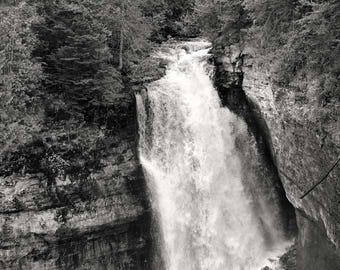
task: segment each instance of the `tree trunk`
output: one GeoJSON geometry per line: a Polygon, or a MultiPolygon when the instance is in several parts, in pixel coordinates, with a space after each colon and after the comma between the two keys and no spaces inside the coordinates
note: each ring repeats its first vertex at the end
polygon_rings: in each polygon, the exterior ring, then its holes
{"type": "Polygon", "coordinates": [[[123,66],[123,54],[124,40],[123,25],[120,32],[120,41],[119,56],[119,70],[122,70],[123,66]]]}
{"type": "Polygon", "coordinates": [[[121,3],[121,23],[120,36],[120,40],[119,57],[119,70],[121,71],[123,68],[123,60],[124,42],[124,30],[125,12],[125,6],[124,1],[126,0],[122,0],[121,3]]]}

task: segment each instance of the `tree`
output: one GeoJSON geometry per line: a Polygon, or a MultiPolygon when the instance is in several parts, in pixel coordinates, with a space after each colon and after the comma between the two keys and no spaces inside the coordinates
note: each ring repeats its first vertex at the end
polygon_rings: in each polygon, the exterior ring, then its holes
{"type": "Polygon", "coordinates": [[[150,40],[156,42],[161,42],[165,40],[164,35],[163,30],[166,25],[166,15],[168,8],[168,4],[167,6],[166,0],[145,0],[140,2],[140,8],[143,16],[151,27],[150,40]]]}
{"type": "Polygon", "coordinates": [[[222,42],[231,43],[235,43],[239,42],[244,33],[240,29],[246,29],[250,24],[248,14],[244,8],[243,1],[241,0],[196,0],[195,8],[193,17],[196,22],[201,30],[202,34],[214,40],[223,32],[223,36],[228,37],[222,42]]]}
{"type": "Polygon", "coordinates": [[[40,21],[40,19],[36,12],[34,5],[30,5],[25,1],[16,1],[18,2],[3,6],[0,10],[0,103],[0,142],[1,154],[6,151],[15,149],[20,143],[24,143],[30,141],[34,135],[41,129],[41,112],[39,108],[40,100],[38,90],[43,75],[41,65],[32,59],[31,54],[37,43],[36,37],[31,30],[31,25],[40,21]]]}
{"type": "Polygon", "coordinates": [[[143,1],[139,0],[101,0],[100,6],[104,8],[98,12],[98,18],[107,28],[112,34],[108,37],[108,41],[113,57],[113,64],[121,71],[127,72],[130,68],[131,65],[134,65],[146,56],[150,49],[150,44],[148,39],[151,33],[151,21],[146,18],[142,12],[142,7],[143,1]]]}
{"type": "Polygon", "coordinates": [[[119,91],[122,87],[121,79],[118,73],[111,65],[112,54],[108,46],[108,38],[111,34],[107,27],[98,19],[94,16],[99,8],[98,4],[90,1],[79,1],[66,0],[62,1],[54,1],[44,2],[39,10],[46,21],[36,26],[36,30],[41,41],[39,49],[36,52],[36,56],[40,57],[44,63],[44,72],[48,75],[44,81],[44,87],[48,93],[47,97],[50,101],[47,110],[47,114],[57,119],[79,118],[80,121],[86,121],[87,115],[95,112],[96,107],[109,105],[112,93],[119,91]]]}

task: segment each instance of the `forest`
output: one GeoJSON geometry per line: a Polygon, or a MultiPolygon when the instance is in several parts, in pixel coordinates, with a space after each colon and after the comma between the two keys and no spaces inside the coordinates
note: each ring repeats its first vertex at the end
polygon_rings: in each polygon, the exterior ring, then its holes
{"type": "Polygon", "coordinates": [[[98,141],[99,135],[103,132],[108,135],[120,131],[115,119],[117,112],[113,102],[124,91],[131,91],[126,87],[136,69],[150,53],[155,45],[167,39],[169,35],[175,36],[180,34],[183,16],[194,7],[192,1],[160,1],[156,0],[140,1],[103,0],[99,1],[33,1],[1,1],[0,16],[0,58],[1,68],[0,87],[1,91],[0,120],[1,129],[0,140],[1,155],[0,175],[6,176],[16,173],[34,173],[43,171],[49,175],[71,163],[69,167],[73,172],[80,165],[72,159],[81,156],[86,160],[85,165],[94,166],[98,156],[94,152],[105,153],[98,141]],[[73,140],[65,140],[65,134],[74,136],[73,140]]]}
{"type": "Polygon", "coordinates": [[[340,52],[340,3],[335,0],[322,1],[292,0],[277,1],[273,0],[216,0],[212,1],[206,0],[102,0],[98,1],[86,0],[54,0],[44,1],[32,0],[12,1],[2,0],[0,12],[0,46],[1,134],[0,175],[8,175],[24,171],[33,172],[42,168],[33,168],[45,162],[33,162],[28,153],[33,144],[41,144],[40,151],[46,152],[48,148],[54,148],[55,162],[68,163],[72,152],[80,151],[91,163],[91,150],[97,142],[89,139],[103,130],[108,133],[114,132],[119,127],[115,126],[113,101],[118,93],[129,90],[127,86],[134,73],[157,45],[169,38],[185,39],[196,37],[206,37],[215,43],[217,48],[241,41],[252,40],[264,64],[269,63],[275,58],[276,64],[275,71],[277,83],[285,85],[301,69],[311,70],[317,74],[321,74],[324,88],[320,96],[320,102],[326,103],[339,98],[339,90],[338,83],[340,68],[337,58],[340,52]],[[58,139],[66,130],[73,132],[83,130],[67,149],[62,150],[58,139]],[[56,138],[52,144],[46,142],[47,138],[56,138]]]}

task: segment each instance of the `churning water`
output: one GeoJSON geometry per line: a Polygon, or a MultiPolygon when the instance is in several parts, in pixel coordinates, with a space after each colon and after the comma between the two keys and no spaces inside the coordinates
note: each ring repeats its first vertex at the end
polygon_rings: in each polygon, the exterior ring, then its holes
{"type": "MultiPolygon", "coordinates": [[[[268,259],[273,258],[282,253],[285,245],[278,230],[273,226],[263,231],[262,221],[257,217],[258,210],[254,211],[251,197],[246,191],[246,182],[242,180],[242,168],[235,144],[234,126],[242,124],[227,108],[222,108],[211,78],[213,67],[208,64],[209,52],[209,43],[200,41],[178,44],[160,52],[158,56],[169,62],[166,74],[163,78],[147,86],[147,91],[136,95],[138,111],[140,141],[139,146],[140,159],[146,174],[149,189],[160,232],[160,247],[166,270],[258,270],[270,263],[268,259]],[[268,243],[268,234],[274,240],[268,243]]],[[[265,215],[270,219],[270,212],[265,215]]]]}

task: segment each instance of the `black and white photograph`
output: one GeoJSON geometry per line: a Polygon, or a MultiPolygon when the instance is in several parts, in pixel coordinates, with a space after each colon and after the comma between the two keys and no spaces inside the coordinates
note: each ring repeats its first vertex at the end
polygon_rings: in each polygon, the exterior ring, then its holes
{"type": "Polygon", "coordinates": [[[340,270],[340,0],[0,0],[0,270],[340,270]]]}

